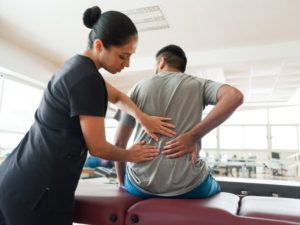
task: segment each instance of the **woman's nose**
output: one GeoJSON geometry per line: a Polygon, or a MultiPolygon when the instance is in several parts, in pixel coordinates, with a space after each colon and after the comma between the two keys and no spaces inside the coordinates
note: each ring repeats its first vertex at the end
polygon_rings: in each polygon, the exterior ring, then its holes
{"type": "Polygon", "coordinates": [[[123,64],[124,67],[129,67],[130,65],[130,58],[129,58],[125,60],[123,64]]]}

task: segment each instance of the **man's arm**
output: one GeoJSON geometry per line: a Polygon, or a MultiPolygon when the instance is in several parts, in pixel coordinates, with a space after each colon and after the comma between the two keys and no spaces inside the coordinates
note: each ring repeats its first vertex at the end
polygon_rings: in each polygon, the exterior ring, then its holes
{"type": "MultiPolygon", "coordinates": [[[[126,126],[126,125],[120,122],[116,130],[114,141],[114,144],[119,147],[125,149],[132,133],[133,129],[133,127],[126,126]]],[[[124,178],[125,174],[126,162],[124,161],[116,161],[115,164],[117,176],[119,183],[120,186],[124,184],[124,178]]]]}
{"type": "Polygon", "coordinates": [[[222,85],[217,92],[217,103],[204,119],[193,128],[189,131],[181,135],[175,139],[169,142],[167,142],[162,153],[167,155],[168,158],[176,158],[191,152],[195,149],[195,145],[197,141],[203,137],[213,129],[215,128],[225,121],[235,110],[239,106],[243,103],[243,94],[237,89],[229,85],[222,85]]]}

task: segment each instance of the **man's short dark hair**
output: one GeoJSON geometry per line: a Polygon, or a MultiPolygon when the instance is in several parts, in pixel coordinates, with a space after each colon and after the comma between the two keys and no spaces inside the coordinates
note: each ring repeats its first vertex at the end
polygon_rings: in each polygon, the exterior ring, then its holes
{"type": "Polygon", "coordinates": [[[158,60],[162,57],[165,58],[166,62],[170,67],[175,68],[181,71],[182,72],[184,72],[186,68],[187,60],[185,53],[179,46],[175,45],[168,45],[159,50],[156,55],[156,59],[158,60]]]}

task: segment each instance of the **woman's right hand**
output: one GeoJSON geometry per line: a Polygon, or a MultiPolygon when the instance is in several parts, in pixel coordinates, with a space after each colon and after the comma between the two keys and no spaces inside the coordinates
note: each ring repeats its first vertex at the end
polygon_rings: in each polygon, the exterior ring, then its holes
{"type": "Polygon", "coordinates": [[[145,145],[145,141],[141,141],[137,143],[128,148],[126,152],[127,154],[126,161],[131,162],[136,162],[134,163],[148,161],[153,160],[155,156],[156,156],[160,153],[159,152],[156,146],[149,145],[145,145]]]}

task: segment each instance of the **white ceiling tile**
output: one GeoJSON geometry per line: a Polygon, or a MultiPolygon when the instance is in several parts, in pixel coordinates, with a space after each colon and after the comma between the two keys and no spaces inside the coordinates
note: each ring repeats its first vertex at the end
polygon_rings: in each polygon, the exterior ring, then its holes
{"type": "Polygon", "coordinates": [[[281,74],[300,74],[300,61],[298,62],[299,64],[287,65],[285,64],[282,69],[281,72],[281,74]]]}
{"type": "Polygon", "coordinates": [[[275,89],[278,88],[298,88],[299,86],[299,84],[294,82],[280,82],[282,83],[277,83],[275,87],[275,89]]]}
{"type": "Polygon", "coordinates": [[[251,76],[255,77],[258,76],[274,76],[272,75],[277,74],[281,71],[282,63],[283,62],[277,61],[273,61],[269,62],[270,61],[266,62],[262,62],[256,63],[252,65],[251,76]]]}
{"type": "Polygon", "coordinates": [[[278,77],[278,82],[283,82],[288,81],[299,82],[300,80],[300,73],[295,73],[297,74],[280,74],[279,79],[278,77]]]}
{"type": "Polygon", "coordinates": [[[254,95],[260,95],[271,94],[273,92],[273,88],[251,88],[250,90],[251,96],[254,95]]]}
{"type": "Polygon", "coordinates": [[[257,89],[260,88],[260,89],[263,88],[268,89],[273,88],[275,82],[277,78],[277,76],[275,75],[271,76],[266,76],[252,77],[251,80],[251,88],[257,89]]]}

